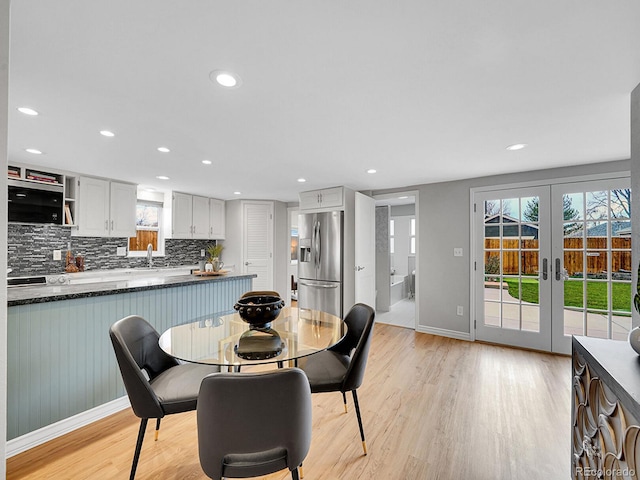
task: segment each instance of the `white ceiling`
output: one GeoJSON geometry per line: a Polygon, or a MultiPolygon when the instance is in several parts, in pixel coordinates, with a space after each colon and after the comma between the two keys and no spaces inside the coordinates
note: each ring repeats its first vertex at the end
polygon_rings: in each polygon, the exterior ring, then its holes
{"type": "Polygon", "coordinates": [[[108,0],[13,0],[11,21],[9,143],[9,160],[221,198],[255,198],[297,201],[298,191],[340,185],[362,190],[391,188],[494,174],[630,158],[629,93],[640,81],[640,3],[636,0],[512,0],[311,1],[307,0],[108,0]],[[219,68],[240,74],[243,86],[226,90],[209,81],[209,73],[219,68]],[[41,112],[37,118],[17,113],[18,106],[29,106],[41,112]],[[527,143],[530,147],[513,153],[504,149],[512,143],[527,143]],[[46,152],[38,157],[23,151],[29,146],[46,152]],[[98,134],[101,129],[113,130],[117,135],[110,139],[98,134]],[[155,150],[163,144],[172,149],[168,155],[155,150]],[[211,167],[202,165],[203,158],[213,160],[211,167]],[[168,175],[169,181],[156,180],[156,175],[168,175]]]}

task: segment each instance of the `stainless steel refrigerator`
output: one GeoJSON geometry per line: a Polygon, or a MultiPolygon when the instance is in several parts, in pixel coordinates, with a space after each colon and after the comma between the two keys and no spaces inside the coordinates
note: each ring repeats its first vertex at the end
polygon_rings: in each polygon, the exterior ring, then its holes
{"type": "Polygon", "coordinates": [[[299,235],[298,276],[298,308],[320,310],[333,314],[342,318],[343,308],[343,211],[332,211],[319,213],[300,214],[298,227],[299,235]]]}

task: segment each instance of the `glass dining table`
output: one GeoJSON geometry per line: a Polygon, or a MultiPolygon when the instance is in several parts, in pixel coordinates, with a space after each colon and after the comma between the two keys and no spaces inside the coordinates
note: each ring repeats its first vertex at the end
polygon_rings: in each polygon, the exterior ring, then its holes
{"type": "Polygon", "coordinates": [[[270,325],[256,328],[243,321],[238,313],[225,312],[202,316],[190,322],[169,328],[160,336],[159,346],[168,354],[183,361],[221,366],[234,371],[239,371],[242,366],[272,363],[277,363],[280,368],[286,363],[290,366],[295,366],[298,359],[324,350],[336,344],[346,332],[346,326],[340,318],[322,311],[284,307],[276,319],[270,325]]]}

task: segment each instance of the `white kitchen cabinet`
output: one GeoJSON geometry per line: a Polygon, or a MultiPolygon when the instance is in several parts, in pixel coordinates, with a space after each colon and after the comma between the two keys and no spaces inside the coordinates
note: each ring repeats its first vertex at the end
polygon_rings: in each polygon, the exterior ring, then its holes
{"type": "Polygon", "coordinates": [[[206,197],[192,195],[175,192],[173,194],[172,217],[172,238],[192,239],[196,238],[201,239],[206,239],[211,238],[210,219],[210,199],[206,197]]]}
{"type": "Polygon", "coordinates": [[[109,236],[114,237],[136,237],[136,215],[137,193],[137,186],[133,184],[120,183],[111,181],[110,184],[110,211],[109,236]]]}
{"type": "Polygon", "coordinates": [[[220,240],[225,240],[225,200],[209,199],[209,238],[220,240]]]}
{"type": "Polygon", "coordinates": [[[210,224],[210,213],[209,200],[207,197],[193,196],[192,201],[193,206],[192,219],[193,228],[192,233],[192,238],[206,239],[209,238],[210,224]]]}
{"type": "Polygon", "coordinates": [[[334,187],[330,188],[304,192],[299,193],[300,210],[312,210],[332,208],[340,208],[344,206],[344,191],[343,187],[334,187]]]}
{"type": "Polygon", "coordinates": [[[136,185],[113,182],[107,180],[89,177],[79,177],[76,208],[78,229],[75,235],[82,236],[111,237],[130,237],[136,235],[136,185]]]}
{"type": "Polygon", "coordinates": [[[172,234],[173,238],[192,238],[192,222],[193,208],[192,195],[175,192],[174,191],[172,201],[172,234]]]}

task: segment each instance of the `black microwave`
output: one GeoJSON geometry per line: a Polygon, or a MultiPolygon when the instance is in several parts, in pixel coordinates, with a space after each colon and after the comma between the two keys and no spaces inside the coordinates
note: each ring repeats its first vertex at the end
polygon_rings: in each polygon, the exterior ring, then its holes
{"type": "Polygon", "coordinates": [[[30,182],[9,179],[7,182],[8,186],[8,221],[20,223],[63,224],[63,208],[64,202],[62,185],[30,182]]]}

